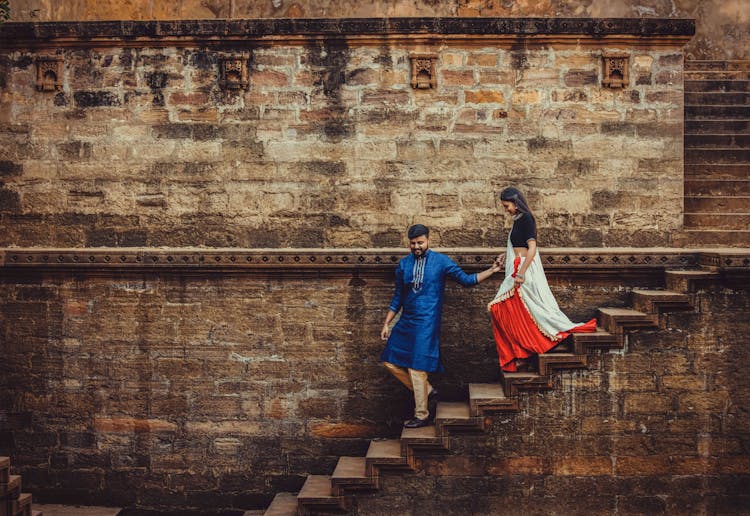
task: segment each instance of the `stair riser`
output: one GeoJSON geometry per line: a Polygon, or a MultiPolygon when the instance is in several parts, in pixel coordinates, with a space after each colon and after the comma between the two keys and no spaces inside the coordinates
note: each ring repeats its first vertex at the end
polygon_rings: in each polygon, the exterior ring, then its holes
{"type": "Polygon", "coordinates": [[[699,196],[703,195],[720,196],[750,196],[750,179],[744,180],[715,181],[711,180],[693,180],[687,179],[685,182],[684,194],[687,196],[699,196]]]}
{"type": "Polygon", "coordinates": [[[626,332],[641,329],[653,329],[656,325],[652,320],[645,318],[631,319],[619,318],[615,318],[604,315],[599,318],[603,328],[609,332],[616,335],[621,335],[626,332]]]}
{"type": "Polygon", "coordinates": [[[750,163],[750,150],[740,149],[685,149],[685,162],[692,164],[720,164],[743,163],[750,163]]]}
{"type": "Polygon", "coordinates": [[[732,148],[743,149],[750,149],[750,134],[722,134],[720,135],[685,135],[684,140],[684,145],[686,149],[693,147],[698,147],[702,148],[709,147],[732,148]]]}
{"type": "Polygon", "coordinates": [[[686,247],[694,246],[698,247],[707,246],[745,247],[750,246],[750,231],[727,231],[721,232],[691,231],[687,229],[679,240],[679,244],[686,247]]]}
{"type": "Polygon", "coordinates": [[[741,230],[750,228],[750,215],[741,215],[731,214],[727,215],[709,214],[685,214],[684,223],[686,228],[702,229],[715,228],[741,230]]]}
{"type": "Polygon", "coordinates": [[[736,80],[691,80],[686,77],[684,83],[684,92],[750,92],[750,81],[736,80]]]}
{"type": "Polygon", "coordinates": [[[687,71],[713,71],[736,70],[750,70],[750,60],[684,60],[684,69],[687,71]]]}
{"type": "Polygon", "coordinates": [[[684,96],[684,104],[689,105],[750,105],[750,92],[686,92],[684,96]]]}
{"type": "Polygon", "coordinates": [[[718,120],[685,120],[685,134],[750,134],[750,121],[746,120],[726,120],[720,119],[718,120]]]}
{"type": "Polygon", "coordinates": [[[632,304],[633,308],[642,312],[652,314],[658,314],[675,311],[684,311],[692,309],[687,298],[683,301],[654,301],[649,299],[645,299],[637,295],[633,296],[632,304]]]}
{"type": "Polygon", "coordinates": [[[685,213],[704,213],[721,214],[744,213],[750,213],[750,198],[744,197],[686,197],[684,205],[685,213]]]}
{"type": "Polygon", "coordinates": [[[718,118],[726,120],[742,120],[750,118],[750,106],[713,106],[699,105],[697,106],[685,105],[685,120],[694,120],[718,118]]]}
{"type": "Polygon", "coordinates": [[[746,179],[750,178],[750,164],[689,164],[685,163],[684,170],[686,179],[746,179]]]}
{"type": "Polygon", "coordinates": [[[672,274],[668,273],[666,276],[666,288],[673,291],[689,293],[693,293],[703,288],[705,288],[716,281],[716,277],[711,277],[705,278],[690,276],[685,276],[678,274],[672,274]]]}
{"type": "Polygon", "coordinates": [[[746,70],[727,70],[705,71],[695,71],[691,70],[684,72],[685,80],[697,81],[706,80],[712,81],[719,80],[750,80],[750,71],[746,70]]]}

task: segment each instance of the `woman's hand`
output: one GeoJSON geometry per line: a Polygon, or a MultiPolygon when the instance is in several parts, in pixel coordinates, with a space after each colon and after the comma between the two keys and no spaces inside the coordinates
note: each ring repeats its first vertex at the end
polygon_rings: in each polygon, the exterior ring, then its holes
{"type": "Polygon", "coordinates": [[[382,328],[381,331],[381,338],[382,340],[386,340],[389,338],[391,330],[388,324],[389,323],[385,323],[382,328]]]}
{"type": "Polygon", "coordinates": [[[514,281],[515,285],[520,287],[520,286],[524,284],[525,280],[525,278],[524,274],[519,273],[518,272],[514,278],[514,281]]]}

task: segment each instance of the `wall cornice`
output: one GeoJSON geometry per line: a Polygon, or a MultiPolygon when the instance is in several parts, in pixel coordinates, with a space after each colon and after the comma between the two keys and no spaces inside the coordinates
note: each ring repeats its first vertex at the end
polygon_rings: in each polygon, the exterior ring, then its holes
{"type": "MultiPolygon", "coordinates": [[[[24,271],[71,272],[136,272],[140,271],[190,273],[234,272],[309,273],[328,271],[350,272],[355,271],[387,271],[393,269],[406,250],[398,248],[360,249],[327,249],[311,248],[289,249],[193,248],[0,248],[0,270],[8,273],[24,271]]],[[[541,250],[542,260],[546,270],[577,275],[657,272],[667,269],[704,266],[715,269],[750,269],[750,252],[742,249],[719,251],[666,248],[549,248],[541,250]]],[[[473,248],[437,248],[469,270],[478,270],[488,267],[503,249],[473,248]]]]}
{"type": "Polygon", "coordinates": [[[682,46],[695,34],[695,21],[690,19],[651,18],[377,18],[332,19],[247,19],[148,21],[119,21],[7,23],[0,26],[0,48],[15,49],[77,47],[201,47],[230,48],[239,46],[288,45],[304,45],[316,40],[337,41],[349,45],[381,45],[385,43],[407,43],[425,45],[455,44],[468,45],[532,46],[536,45],[655,46],[682,46]]]}

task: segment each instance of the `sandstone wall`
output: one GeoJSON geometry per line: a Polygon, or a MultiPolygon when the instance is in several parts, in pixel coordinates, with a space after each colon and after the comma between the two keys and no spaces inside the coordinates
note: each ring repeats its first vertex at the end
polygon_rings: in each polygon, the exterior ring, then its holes
{"type": "Polygon", "coordinates": [[[747,330],[748,290],[715,288],[698,296],[700,313],[668,316],[669,332],[643,332],[630,338],[625,353],[603,355],[590,371],[562,374],[555,392],[528,396],[523,403],[523,417],[495,417],[490,435],[461,437],[450,455],[426,457],[422,460],[423,475],[395,475],[382,477],[380,493],[359,497],[360,515],[391,515],[394,508],[420,507],[424,513],[460,514],[747,514],[750,501],[747,488],[750,477],[748,401],[750,386],[747,379],[748,355],[745,348],[747,330]]]}
{"type": "MultiPolygon", "coordinates": [[[[391,271],[326,270],[314,272],[152,273],[132,269],[108,276],[84,266],[77,272],[4,269],[0,286],[0,454],[11,456],[36,500],[180,509],[263,508],[277,491],[299,489],[307,473],[330,474],[339,455],[363,455],[370,437],[396,437],[410,409],[408,393],[378,365],[380,325],[391,294],[391,271]]],[[[670,315],[664,331],[647,331],[631,338],[625,351],[592,357],[590,370],[563,374],[555,391],[524,396],[521,413],[497,416],[489,434],[455,437],[450,454],[425,457],[422,473],[383,479],[380,494],[361,498],[362,514],[383,514],[418,504],[428,513],[463,514],[468,506],[478,514],[499,513],[504,506],[525,514],[546,511],[552,502],[563,513],[666,512],[677,513],[726,513],[742,506],[748,472],[747,359],[740,336],[747,334],[748,291],[722,287],[698,296],[698,313],[670,315]]],[[[471,290],[452,284],[447,292],[442,340],[447,373],[434,378],[446,399],[466,399],[466,384],[497,380],[496,356],[484,304],[493,296],[497,280],[471,290]]],[[[553,289],[563,309],[576,321],[592,317],[597,306],[625,306],[630,288],[659,286],[661,275],[622,265],[612,276],[587,274],[586,266],[577,271],[549,269],[553,289]]]]}
{"type": "Polygon", "coordinates": [[[473,0],[382,0],[375,2],[363,2],[355,0],[202,0],[131,0],[127,2],[103,0],[11,0],[13,21],[40,21],[130,19],[137,20],[154,19],[253,18],[284,17],[365,17],[434,16],[541,17],[684,17],[697,19],[697,35],[687,47],[687,58],[692,59],[750,59],[750,11],[745,0],[685,0],[642,2],[631,0],[575,0],[571,1],[549,0],[534,2],[527,1],[473,0]]]}
{"type": "Polygon", "coordinates": [[[125,40],[112,48],[62,48],[61,92],[37,92],[35,58],[51,51],[10,51],[0,56],[0,246],[58,246],[376,247],[401,245],[406,226],[418,221],[435,228],[435,243],[446,246],[503,246],[506,233],[497,194],[511,184],[524,189],[537,216],[543,246],[667,245],[682,226],[683,187],[682,156],[682,52],[673,42],[629,50],[631,77],[625,90],[602,87],[601,52],[614,49],[594,41],[538,45],[528,38],[509,45],[443,43],[348,45],[338,39],[310,38],[301,45],[272,44],[239,49],[133,48],[125,40]],[[233,52],[249,58],[249,90],[231,93],[219,87],[219,58],[233,52]],[[434,50],[437,56],[437,89],[412,89],[409,52],[434,50]]]}

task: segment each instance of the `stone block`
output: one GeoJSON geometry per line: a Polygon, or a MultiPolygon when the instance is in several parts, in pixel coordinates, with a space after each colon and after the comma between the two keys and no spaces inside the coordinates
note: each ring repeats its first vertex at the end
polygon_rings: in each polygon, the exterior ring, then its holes
{"type": "Polygon", "coordinates": [[[614,461],[614,471],[617,476],[631,476],[644,477],[670,474],[671,468],[671,462],[669,456],[663,456],[655,455],[650,457],[620,456],[616,457],[614,461]]]}
{"type": "Polygon", "coordinates": [[[571,476],[607,476],[613,474],[613,460],[609,457],[585,456],[561,456],[555,458],[552,465],[552,472],[554,475],[571,476]]]}
{"type": "Polygon", "coordinates": [[[520,456],[518,457],[498,458],[488,459],[486,465],[486,470],[488,475],[493,476],[520,475],[542,475],[548,472],[548,468],[542,457],[536,456],[520,456]]]}
{"type": "Polygon", "coordinates": [[[504,103],[505,99],[502,91],[494,90],[468,90],[464,92],[465,99],[465,103],[470,104],[497,103],[504,103]]]}
{"type": "Polygon", "coordinates": [[[470,87],[476,84],[475,78],[473,70],[463,70],[461,71],[445,70],[440,71],[440,78],[438,83],[439,87],[453,87],[466,86],[470,87]]]}

